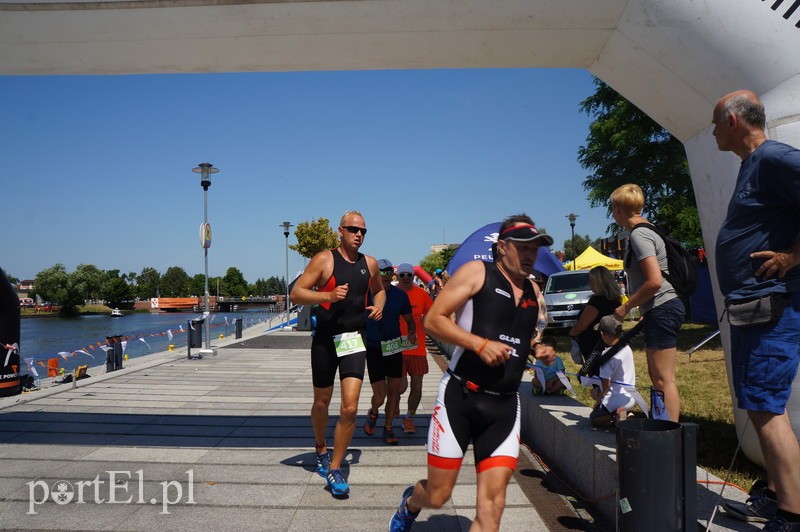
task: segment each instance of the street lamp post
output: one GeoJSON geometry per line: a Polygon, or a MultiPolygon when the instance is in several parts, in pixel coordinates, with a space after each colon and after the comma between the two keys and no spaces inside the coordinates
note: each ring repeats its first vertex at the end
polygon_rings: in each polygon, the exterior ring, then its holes
{"type": "Polygon", "coordinates": [[[290,232],[290,228],[295,226],[288,221],[284,221],[279,227],[283,227],[284,231],[283,231],[286,241],[286,269],[285,286],[286,292],[285,297],[286,323],[285,321],[286,326],[289,326],[289,320],[290,316],[289,311],[289,288],[288,277],[289,273],[288,266],[288,254],[289,248],[288,243],[288,239],[290,232]]]}
{"type": "Polygon", "coordinates": [[[204,291],[204,319],[205,349],[200,351],[200,355],[205,354],[217,355],[210,347],[210,324],[209,301],[208,270],[208,249],[211,244],[211,231],[208,223],[207,206],[207,191],[211,184],[210,175],[218,172],[219,170],[209,163],[201,163],[191,171],[201,174],[201,180],[200,184],[203,189],[204,201],[204,221],[201,231],[201,244],[204,249],[204,262],[205,268],[204,291]]]}
{"type": "Polygon", "coordinates": [[[575,238],[575,234],[574,230],[576,219],[580,216],[574,213],[570,213],[569,215],[566,215],[569,221],[571,228],[571,237],[573,257],[572,260],[572,270],[576,269],[575,259],[576,260],[575,238]]]}

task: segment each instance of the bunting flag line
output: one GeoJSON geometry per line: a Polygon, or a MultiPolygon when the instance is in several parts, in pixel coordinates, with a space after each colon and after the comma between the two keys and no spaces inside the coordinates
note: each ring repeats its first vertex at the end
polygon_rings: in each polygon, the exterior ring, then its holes
{"type": "Polygon", "coordinates": [[[19,350],[19,346],[16,342],[10,345],[6,344],[5,347],[8,349],[7,352],[3,366],[3,367],[7,367],[9,364],[11,355],[19,350]]]}
{"type": "MultiPolygon", "coordinates": [[[[40,357],[50,359],[57,355],[67,362],[70,358],[80,355],[85,355],[93,359],[97,358],[89,351],[94,351],[99,348],[106,352],[112,349],[113,344],[120,342],[123,352],[128,348],[128,340],[137,339],[146,345],[151,352],[153,347],[144,339],[148,336],[152,337],[167,336],[170,343],[175,340],[172,328],[162,332],[150,333],[140,333],[136,335],[109,337],[102,341],[93,342],[83,348],[59,351],[54,355],[39,355],[32,357],[23,357],[31,374],[37,373],[34,366],[39,365],[48,370],[47,360],[36,360],[40,357]]],[[[21,351],[18,343],[10,344],[0,341],[0,349],[6,349],[6,366],[12,353],[21,351]]],[[[217,315],[209,313],[204,313],[200,316],[206,318],[210,316],[209,325],[213,327],[223,327],[222,323],[211,324],[217,315]]],[[[247,326],[268,322],[268,319],[250,319],[247,326]]],[[[177,327],[179,333],[187,333],[180,323],[177,327]]],[[[225,316],[225,326],[230,324],[227,316],[225,316]]],[[[189,321],[192,330],[196,330],[189,321]]]]}
{"type": "Polygon", "coordinates": [[[38,373],[34,365],[34,360],[30,358],[23,358],[23,360],[30,374],[37,378],[39,377],[38,373]]]}

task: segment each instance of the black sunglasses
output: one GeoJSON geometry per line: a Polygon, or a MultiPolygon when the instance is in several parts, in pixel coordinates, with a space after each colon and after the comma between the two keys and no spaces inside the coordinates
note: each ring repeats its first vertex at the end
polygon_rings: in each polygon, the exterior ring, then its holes
{"type": "Polygon", "coordinates": [[[402,278],[406,277],[410,278],[414,276],[413,275],[412,273],[401,273],[397,275],[399,276],[397,277],[402,278]]]}
{"type": "Polygon", "coordinates": [[[367,229],[362,227],[352,226],[343,226],[342,228],[353,234],[360,233],[365,236],[367,232],[367,229]]]}
{"type": "Polygon", "coordinates": [[[381,276],[392,276],[394,273],[394,271],[392,270],[381,270],[380,273],[381,276]]]}

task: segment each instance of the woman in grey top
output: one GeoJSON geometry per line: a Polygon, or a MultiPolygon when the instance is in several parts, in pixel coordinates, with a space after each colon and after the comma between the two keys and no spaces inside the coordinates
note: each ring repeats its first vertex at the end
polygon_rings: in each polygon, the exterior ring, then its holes
{"type": "Polygon", "coordinates": [[[624,184],[611,193],[612,214],[617,224],[631,232],[625,263],[625,270],[628,276],[631,294],[629,300],[615,309],[615,316],[622,321],[630,309],[638,306],[645,322],[643,329],[644,333],[649,375],[654,388],[663,392],[665,404],[670,420],[678,422],[680,403],[675,374],[677,333],[684,320],[685,310],[682,302],[672,286],[661,273],[668,272],[666,251],[663,239],[648,227],[633,228],[639,223],[649,223],[641,214],[644,204],[644,195],[641,188],[634,184],[624,184]]]}

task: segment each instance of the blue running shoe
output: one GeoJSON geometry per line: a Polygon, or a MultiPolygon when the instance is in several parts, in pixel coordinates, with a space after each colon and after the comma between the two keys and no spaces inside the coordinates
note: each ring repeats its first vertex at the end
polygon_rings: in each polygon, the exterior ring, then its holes
{"type": "Polygon", "coordinates": [[[332,495],[339,497],[348,495],[350,490],[347,482],[343,476],[340,469],[329,469],[326,479],[327,484],[331,489],[332,495]]]}
{"type": "Polygon", "coordinates": [[[410,531],[413,524],[420,512],[412,513],[407,508],[406,503],[411,496],[414,490],[414,486],[409,486],[404,492],[398,509],[390,521],[390,532],[406,532],[410,531]]]}
{"type": "Polygon", "coordinates": [[[317,463],[317,467],[316,471],[320,476],[324,478],[328,475],[328,471],[330,467],[330,456],[328,450],[324,453],[320,454],[316,454],[317,463]]]}

